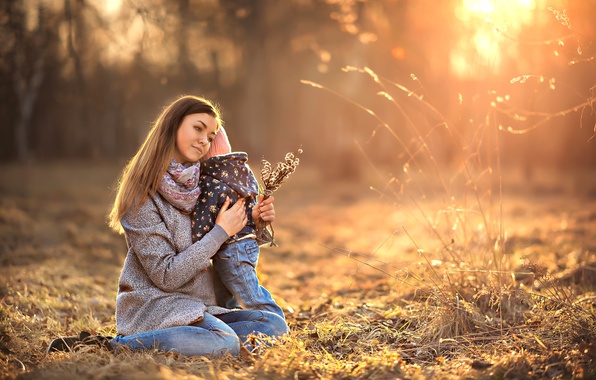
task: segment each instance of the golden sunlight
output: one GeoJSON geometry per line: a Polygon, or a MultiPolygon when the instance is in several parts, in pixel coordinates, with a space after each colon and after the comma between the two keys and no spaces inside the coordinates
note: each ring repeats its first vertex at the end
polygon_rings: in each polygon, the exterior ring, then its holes
{"type": "MultiPolygon", "coordinates": [[[[501,42],[517,39],[523,28],[533,22],[536,5],[536,0],[462,0],[460,4],[456,6],[455,15],[461,22],[462,27],[459,42],[450,53],[450,64],[451,72],[458,77],[463,79],[477,77],[487,66],[498,72],[503,61],[501,42]],[[507,37],[506,41],[503,37],[504,33],[507,37]]],[[[514,49],[513,54],[517,53],[517,49],[514,49]]]]}
{"type": "Polygon", "coordinates": [[[494,11],[495,4],[490,0],[465,0],[463,5],[466,10],[470,12],[481,14],[489,14],[494,11]]]}
{"type": "Polygon", "coordinates": [[[109,15],[112,15],[116,13],[120,10],[122,4],[122,0],[105,0],[104,5],[105,13],[109,15]]]}

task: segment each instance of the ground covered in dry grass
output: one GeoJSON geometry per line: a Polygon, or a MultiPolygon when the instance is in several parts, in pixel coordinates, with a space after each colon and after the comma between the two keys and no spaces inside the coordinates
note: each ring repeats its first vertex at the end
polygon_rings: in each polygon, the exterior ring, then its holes
{"type": "Polygon", "coordinates": [[[108,230],[105,220],[112,194],[110,189],[120,169],[120,165],[92,164],[49,164],[34,166],[4,165],[0,170],[0,378],[193,379],[278,379],[593,378],[596,374],[596,189],[594,173],[537,173],[531,179],[505,175],[502,184],[489,191],[453,187],[450,194],[410,185],[412,192],[391,190],[372,180],[325,183],[319,174],[305,166],[276,195],[277,220],[274,226],[278,247],[263,248],[260,269],[261,280],[285,309],[292,333],[276,346],[239,358],[187,358],[171,353],[118,351],[114,353],[91,347],[76,352],[44,354],[50,339],[86,331],[109,335],[114,333],[114,305],[119,271],[125,255],[124,239],[108,230]]]}

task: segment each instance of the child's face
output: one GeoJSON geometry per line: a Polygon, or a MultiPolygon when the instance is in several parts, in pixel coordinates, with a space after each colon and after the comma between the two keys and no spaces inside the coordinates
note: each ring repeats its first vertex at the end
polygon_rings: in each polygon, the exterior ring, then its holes
{"type": "Polygon", "coordinates": [[[176,161],[183,164],[196,162],[206,154],[216,134],[217,122],[213,116],[205,113],[188,114],[183,120],[177,132],[176,143],[174,154],[176,161]]]}

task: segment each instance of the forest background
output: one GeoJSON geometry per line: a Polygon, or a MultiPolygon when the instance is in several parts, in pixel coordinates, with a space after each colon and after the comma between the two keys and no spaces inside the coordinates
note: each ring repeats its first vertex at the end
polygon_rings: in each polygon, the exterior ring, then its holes
{"type": "Polygon", "coordinates": [[[595,1],[530,0],[520,1],[301,0],[283,1],[209,0],[127,1],[63,0],[24,0],[3,2],[0,8],[0,160],[33,162],[61,159],[127,159],[134,153],[161,107],[182,94],[203,95],[220,103],[234,148],[249,152],[253,158],[281,155],[298,142],[308,153],[303,159],[331,169],[329,174],[357,177],[366,164],[361,151],[375,164],[402,165],[409,159],[393,142],[390,133],[366,109],[381,117],[407,145],[414,136],[406,123],[413,122],[428,139],[437,161],[444,166],[459,165],[461,148],[488,118],[503,131],[499,134],[502,163],[526,170],[544,166],[558,170],[594,166],[596,159],[593,137],[595,116],[592,110],[596,71],[594,67],[595,1]],[[365,76],[341,69],[366,67],[428,101],[438,111],[433,114],[407,104],[409,116],[396,111],[395,105],[377,96],[379,91],[365,76]],[[300,81],[314,82],[338,94],[314,89],[300,81]],[[533,133],[515,134],[529,127],[533,133]]]}
{"type": "Polygon", "coordinates": [[[31,379],[128,378],[286,379],[493,378],[594,378],[596,374],[596,50],[596,0],[10,0],[0,4],[0,378],[31,379]],[[185,358],[174,353],[107,351],[88,346],[71,353],[45,353],[53,338],[86,332],[115,335],[115,302],[118,278],[126,252],[126,241],[105,224],[118,174],[142,141],[161,108],[182,94],[203,95],[220,103],[233,149],[247,151],[256,174],[262,157],[275,164],[289,151],[303,150],[297,171],[276,194],[275,247],[262,247],[258,277],[284,309],[291,332],[281,343],[240,358],[185,358]]]}

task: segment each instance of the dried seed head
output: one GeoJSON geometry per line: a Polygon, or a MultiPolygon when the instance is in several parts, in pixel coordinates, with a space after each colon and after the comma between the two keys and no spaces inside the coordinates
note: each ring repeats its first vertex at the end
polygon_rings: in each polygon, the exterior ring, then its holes
{"type": "Polygon", "coordinates": [[[298,149],[298,153],[290,152],[285,155],[285,162],[278,162],[275,166],[275,168],[272,167],[271,163],[264,159],[261,162],[261,178],[264,190],[263,193],[266,197],[270,196],[273,192],[279,188],[296,169],[300,161],[297,155],[302,153],[302,149],[298,149]]]}

